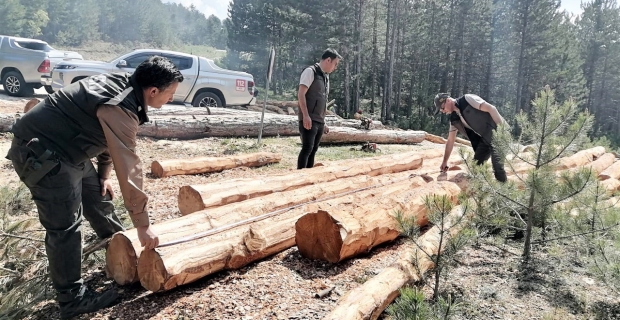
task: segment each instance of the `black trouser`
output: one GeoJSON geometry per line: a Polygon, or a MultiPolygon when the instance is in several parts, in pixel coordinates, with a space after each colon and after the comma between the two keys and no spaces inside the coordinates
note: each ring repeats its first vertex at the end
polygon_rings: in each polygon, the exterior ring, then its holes
{"type": "Polygon", "coordinates": [[[299,121],[299,129],[301,137],[302,143],[302,148],[298,157],[298,162],[297,169],[310,168],[314,167],[314,161],[315,155],[319,147],[320,141],[322,137],[324,130],[324,124],[312,120],[312,125],[311,129],[305,129],[303,125],[303,121],[299,121]]]}
{"type": "Polygon", "coordinates": [[[507,182],[507,176],[504,167],[503,159],[495,152],[491,144],[483,139],[478,135],[472,131],[468,129],[466,129],[469,138],[471,143],[474,150],[474,159],[477,165],[481,165],[485,162],[491,157],[492,166],[496,180],[503,182],[507,182]]]}
{"type": "MultiPolygon", "coordinates": [[[[115,214],[113,204],[109,193],[101,197],[101,184],[96,170],[90,160],[77,166],[60,159],[58,167],[54,169],[33,186],[28,186],[38,210],[39,219],[46,231],[45,243],[49,266],[50,277],[54,287],[57,291],[57,301],[62,302],[72,301],[76,296],[83,283],[81,276],[82,242],[82,235],[81,231],[82,215],[88,220],[98,237],[105,238],[112,236],[115,232],[125,230],[115,214]]],[[[27,158],[33,154],[26,145],[26,141],[14,137],[9,155],[15,170],[19,175],[22,171],[27,158]]]]}

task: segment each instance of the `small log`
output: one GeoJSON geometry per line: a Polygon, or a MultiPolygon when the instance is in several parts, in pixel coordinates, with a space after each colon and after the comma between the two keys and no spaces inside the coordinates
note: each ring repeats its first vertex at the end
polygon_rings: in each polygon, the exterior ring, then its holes
{"type": "Polygon", "coordinates": [[[178,286],[192,282],[215,272],[226,269],[238,269],[250,263],[282,251],[295,244],[295,221],[305,213],[338,205],[349,203],[355,208],[370,204],[378,198],[389,199],[396,195],[426,183],[422,178],[416,177],[376,188],[358,192],[318,203],[308,204],[285,211],[262,221],[236,227],[218,234],[172,246],[159,248],[142,252],[138,262],[138,274],[142,285],[147,289],[155,292],[168,290],[178,286]]]}
{"type": "Polygon", "coordinates": [[[327,210],[319,210],[305,215],[299,219],[295,225],[296,231],[295,240],[301,255],[307,258],[323,260],[334,263],[368,252],[377,245],[396,239],[400,234],[400,227],[394,216],[395,212],[399,211],[407,218],[415,217],[417,223],[422,227],[428,223],[427,216],[428,210],[425,204],[425,198],[434,195],[447,195],[452,202],[456,203],[457,197],[461,190],[456,184],[449,182],[433,182],[407,192],[396,194],[388,198],[377,198],[374,202],[362,207],[353,208],[349,205],[336,206],[327,210]]]}
{"type": "Polygon", "coordinates": [[[608,194],[613,194],[616,192],[620,190],[620,180],[618,179],[608,179],[600,182],[602,186],[606,189],[608,194]]]}
{"type": "MultiPolygon", "coordinates": [[[[422,250],[407,247],[401,254],[397,262],[386,268],[376,276],[370,279],[360,286],[348,292],[338,300],[337,304],[333,311],[323,319],[328,320],[359,320],[378,319],[383,312],[399,295],[399,290],[406,285],[411,284],[422,279],[418,271],[423,274],[433,268],[434,264],[422,250]],[[417,267],[413,265],[411,261],[417,261],[417,267]]],[[[454,223],[460,219],[465,213],[461,206],[456,206],[450,213],[444,224],[444,230],[449,229],[448,234],[444,235],[445,241],[440,249],[440,228],[436,225],[418,238],[418,243],[428,254],[436,254],[445,250],[450,237],[454,236],[461,230],[460,226],[453,227],[454,223]]]]}
{"type": "Polygon", "coordinates": [[[159,161],[153,161],[151,167],[151,172],[154,176],[159,178],[177,175],[183,175],[205,173],[217,172],[238,167],[257,167],[280,162],[282,157],[280,154],[267,152],[261,152],[257,153],[246,154],[224,157],[202,157],[187,159],[174,159],[159,161]]]}
{"type": "Polygon", "coordinates": [[[287,107],[287,111],[288,115],[296,115],[296,113],[294,109],[290,107],[287,107]]]}
{"type": "Polygon", "coordinates": [[[444,138],[439,136],[427,133],[426,132],[425,139],[427,141],[439,144],[445,144],[447,143],[447,139],[444,138]]]}
{"type": "Polygon", "coordinates": [[[460,143],[464,145],[472,147],[470,146],[472,146],[470,141],[468,140],[467,140],[460,138],[457,137],[455,141],[458,143],[460,143]]]}
{"type": "Polygon", "coordinates": [[[598,177],[600,181],[601,180],[614,179],[619,179],[620,177],[620,161],[615,161],[612,165],[600,173],[598,177]]]}
{"type": "Polygon", "coordinates": [[[389,144],[415,144],[420,143],[426,138],[426,132],[422,131],[413,131],[409,130],[405,131],[389,130],[361,130],[352,128],[340,127],[330,127],[330,132],[322,136],[321,143],[362,143],[367,142],[389,144]]]}
{"type": "Polygon", "coordinates": [[[419,152],[384,156],[354,160],[348,160],[330,164],[330,166],[316,167],[299,171],[289,174],[254,178],[250,179],[239,179],[204,185],[182,186],[179,191],[178,204],[180,212],[184,215],[209,208],[263,196],[270,193],[288,191],[305,186],[327,182],[342,178],[363,175],[375,176],[381,174],[392,173],[418,169],[423,163],[423,159],[431,159],[441,156],[441,151],[432,149],[419,152]]]}
{"type": "Polygon", "coordinates": [[[16,116],[11,114],[0,114],[0,132],[9,132],[16,121],[16,116]]]}

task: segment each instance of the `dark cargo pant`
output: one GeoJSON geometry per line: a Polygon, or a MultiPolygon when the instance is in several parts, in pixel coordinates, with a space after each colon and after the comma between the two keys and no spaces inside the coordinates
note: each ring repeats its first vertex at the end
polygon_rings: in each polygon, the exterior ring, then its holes
{"type": "Polygon", "coordinates": [[[303,125],[303,121],[299,121],[299,128],[302,144],[302,148],[298,156],[298,162],[297,169],[311,168],[314,167],[314,163],[315,155],[319,147],[320,142],[324,131],[324,124],[312,120],[312,125],[311,129],[305,129],[303,125]]]}
{"type": "MultiPolygon", "coordinates": [[[[60,159],[58,166],[53,169],[35,185],[28,186],[38,210],[39,219],[46,231],[45,243],[47,256],[49,261],[49,273],[54,287],[57,291],[57,301],[62,302],[71,301],[76,297],[83,283],[81,276],[82,242],[82,234],[81,230],[82,216],[86,217],[99,238],[106,238],[118,231],[125,230],[114,212],[114,207],[109,193],[101,197],[101,184],[96,170],[90,160],[77,166],[60,159]]],[[[15,170],[19,175],[23,170],[26,159],[33,154],[26,145],[27,141],[15,137],[7,156],[12,162],[15,170]]]]}
{"type": "Polygon", "coordinates": [[[494,151],[492,145],[485,141],[478,135],[471,130],[467,129],[466,130],[471,143],[474,150],[474,160],[476,160],[476,164],[480,165],[487,161],[491,157],[492,166],[496,180],[503,182],[507,182],[507,176],[504,167],[503,159],[494,151]]]}

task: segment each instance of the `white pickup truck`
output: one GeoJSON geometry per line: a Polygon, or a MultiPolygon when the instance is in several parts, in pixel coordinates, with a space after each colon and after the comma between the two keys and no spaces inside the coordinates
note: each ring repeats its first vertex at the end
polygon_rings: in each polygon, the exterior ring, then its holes
{"type": "Polygon", "coordinates": [[[139,49],[120,56],[108,62],[83,60],[79,61],[70,61],[58,63],[53,70],[49,83],[55,92],[67,85],[90,76],[104,73],[123,72],[133,73],[138,65],[153,55],[163,56],[171,60],[184,76],[184,80],[179,86],[174,96],[174,102],[197,107],[218,107],[242,105],[243,106],[255,104],[254,80],[252,75],[247,73],[223,69],[217,66],[212,60],[202,57],[173,51],[150,49],[139,49]]]}

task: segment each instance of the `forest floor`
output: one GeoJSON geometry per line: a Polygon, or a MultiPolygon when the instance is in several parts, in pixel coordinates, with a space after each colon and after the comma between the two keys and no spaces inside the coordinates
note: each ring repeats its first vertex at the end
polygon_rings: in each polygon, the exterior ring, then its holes
{"type": "MultiPolygon", "coordinates": [[[[114,306],[75,319],[321,319],[333,309],[341,295],[365,282],[397,259],[400,252],[411,247],[403,237],[396,241],[376,248],[366,255],[335,264],[313,261],[303,258],[295,247],[238,270],[221,272],[163,293],[151,293],[139,285],[119,286],[104,276],[104,251],[99,251],[90,264],[84,265],[83,272],[87,284],[95,289],[116,288],[120,293],[120,298],[114,306]],[[314,294],[333,285],[334,291],[322,298],[316,298],[314,294]]],[[[577,255],[541,247],[534,252],[534,267],[527,273],[520,273],[520,254],[521,242],[509,241],[502,244],[483,238],[478,243],[462,250],[457,258],[459,263],[450,270],[450,276],[443,288],[461,302],[454,319],[620,319],[620,301],[617,295],[589,271],[577,255]]],[[[153,224],[180,216],[176,201],[179,187],[191,184],[203,184],[227,179],[293,172],[300,147],[299,137],[266,138],[260,150],[282,153],[281,163],[259,168],[239,168],[218,173],[170,177],[158,179],[147,173],[145,179],[145,191],[150,197],[151,218],[153,224]]],[[[140,138],[138,142],[138,153],[141,158],[144,172],[150,172],[151,161],[166,159],[172,154],[179,158],[256,152],[255,139],[232,139],[210,138],[188,141],[159,140],[140,138]]],[[[316,162],[323,162],[377,155],[351,150],[352,145],[319,148],[316,162]]],[[[16,188],[19,181],[9,161],[3,158],[10,145],[10,135],[0,135],[0,180],[16,188]]],[[[58,306],[51,300],[41,302],[27,319],[59,319],[58,306]]],[[[382,155],[432,148],[443,148],[443,145],[426,142],[415,145],[381,145],[382,155]]],[[[6,97],[0,90],[0,113],[14,113],[22,110],[26,100],[6,97]]],[[[36,216],[36,210],[12,217],[16,220],[36,216]]],[[[85,242],[94,241],[94,235],[91,229],[86,225],[85,242]]],[[[126,214],[119,206],[119,213],[125,224],[129,226],[126,214]]],[[[115,182],[115,194],[121,194],[115,182]]],[[[389,319],[384,313],[380,319],[389,319]]]]}

